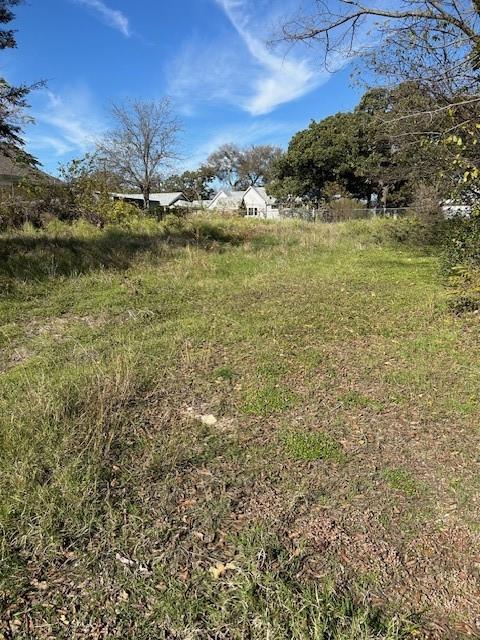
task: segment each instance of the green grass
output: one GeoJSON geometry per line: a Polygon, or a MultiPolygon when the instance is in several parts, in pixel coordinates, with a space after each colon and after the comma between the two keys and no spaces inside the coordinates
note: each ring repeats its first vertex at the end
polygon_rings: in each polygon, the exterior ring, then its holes
{"type": "Polygon", "coordinates": [[[382,474],[391,487],[402,492],[408,496],[414,496],[419,492],[419,488],[418,484],[413,477],[411,473],[404,469],[399,468],[386,469],[382,474]]]}
{"type": "Polygon", "coordinates": [[[214,373],[215,378],[218,378],[229,381],[233,381],[236,375],[235,371],[231,368],[226,366],[222,367],[217,368],[214,373]]]}
{"type": "Polygon", "coordinates": [[[244,413],[261,416],[268,416],[274,413],[281,413],[294,406],[297,400],[296,395],[286,387],[282,385],[277,385],[269,384],[265,386],[248,392],[243,407],[244,413]]]}
{"type": "Polygon", "coordinates": [[[318,460],[333,460],[340,461],[344,458],[341,446],[332,438],[328,434],[320,433],[287,432],[284,437],[284,443],[287,454],[294,459],[299,460],[311,461],[318,460]]]}
{"type": "Polygon", "coordinates": [[[434,251],[417,247],[419,227],[412,221],[359,221],[331,225],[194,218],[137,223],[131,228],[53,225],[41,231],[27,229],[0,235],[0,368],[1,372],[0,420],[1,634],[23,638],[83,638],[105,633],[125,638],[273,638],[390,639],[418,637],[445,628],[452,638],[473,632],[479,604],[469,577],[478,537],[477,464],[479,407],[478,323],[475,316],[450,314],[434,251]],[[210,570],[219,564],[228,568],[215,580],[210,570]],[[215,424],[201,424],[201,415],[214,414],[215,424]]]}

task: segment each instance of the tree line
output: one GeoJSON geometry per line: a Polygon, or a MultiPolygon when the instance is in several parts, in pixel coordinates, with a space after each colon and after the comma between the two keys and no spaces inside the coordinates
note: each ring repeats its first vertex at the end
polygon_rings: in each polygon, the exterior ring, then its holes
{"type": "MultiPolygon", "coordinates": [[[[175,167],[184,160],[179,152],[179,139],[183,127],[168,97],[155,101],[130,100],[112,107],[111,127],[98,142],[95,152],[61,169],[66,184],[88,184],[98,190],[133,190],[142,193],[146,209],[154,191],[181,191],[192,200],[209,200],[217,187],[243,190],[252,185],[263,186],[282,203],[301,202],[316,204],[338,193],[365,201],[368,206],[407,206],[426,187],[441,197],[475,198],[480,190],[478,158],[480,46],[480,2],[476,0],[452,0],[437,2],[430,0],[402,0],[389,9],[355,0],[317,1],[311,14],[301,12],[283,26],[281,39],[290,43],[311,43],[320,50],[322,63],[328,67],[331,58],[340,54],[355,59],[358,73],[370,84],[355,109],[316,121],[294,135],[285,151],[271,144],[240,147],[232,143],[221,145],[197,168],[175,173],[175,167]],[[368,26],[375,45],[367,48],[361,35],[368,26]]],[[[11,85],[0,79],[0,144],[3,153],[35,166],[36,160],[25,151],[22,135],[27,96],[33,87],[11,85]]],[[[12,9],[23,0],[0,0],[0,49],[16,47],[15,32],[8,27],[14,16],[12,9]]]]}

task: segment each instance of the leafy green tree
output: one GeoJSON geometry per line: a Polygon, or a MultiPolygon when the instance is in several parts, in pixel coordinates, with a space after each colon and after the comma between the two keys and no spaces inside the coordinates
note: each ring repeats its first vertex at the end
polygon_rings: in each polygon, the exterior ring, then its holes
{"type": "Polygon", "coordinates": [[[236,145],[229,143],[222,146],[210,155],[205,163],[204,168],[209,170],[217,180],[230,189],[246,189],[250,186],[263,186],[271,180],[274,166],[282,154],[281,148],[270,145],[253,145],[242,149],[236,145]]]}
{"type": "Polygon", "coordinates": [[[326,66],[338,59],[339,52],[356,59],[358,75],[370,83],[375,76],[379,83],[395,88],[392,93],[379,88],[377,96],[395,98],[394,108],[382,114],[382,128],[393,142],[394,162],[388,164],[389,175],[379,178],[390,192],[396,169],[401,169],[403,175],[408,166],[408,155],[416,158],[415,173],[439,182],[442,191],[455,191],[463,183],[467,189],[480,191],[480,184],[476,186],[480,165],[477,151],[480,120],[480,0],[402,0],[382,6],[373,0],[339,0],[335,2],[315,0],[316,10],[300,9],[295,19],[283,25],[283,37],[290,42],[307,42],[320,48],[326,66]],[[367,28],[374,46],[365,46],[365,35],[367,28]],[[397,89],[403,94],[400,99],[397,89]]]}
{"type": "Polygon", "coordinates": [[[207,166],[203,166],[194,171],[186,171],[179,175],[173,175],[161,181],[160,186],[162,191],[173,192],[182,192],[191,200],[207,200],[211,198],[214,192],[211,185],[215,177],[211,168],[207,166]]]}
{"type": "MultiPolygon", "coordinates": [[[[447,164],[445,149],[431,138],[427,132],[423,132],[423,144],[418,144],[417,137],[413,146],[402,115],[406,109],[422,109],[432,105],[431,99],[425,96],[415,83],[405,83],[395,88],[377,88],[366,92],[353,112],[341,113],[326,118],[319,122],[312,122],[307,129],[296,134],[290,143],[287,152],[275,165],[275,175],[270,188],[271,193],[283,200],[298,197],[315,202],[328,197],[332,184],[338,185],[339,190],[357,198],[365,199],[369,205],[376,202],[386,206],[406,206],[411,199],[416,184],[431,178],[433,168],[438,172],[447,164]]],[[[416,127],[416,136],[422,122],[410,124],[416,127]]]]}
{"type": "Polygon", "coordinates": [[[268,183],[272,177],[272,169],[275,162],[282,156],[282,150],[278,147],[270,145],[253,145],[242,150],[240,156],[237,171],[239,180],[243,187],[248,188],[248,186],[262,186],[268,183]]]}
{"type": "MultiPolygon", "coordinates": [[[[25,85],[13,86],[4,78],[0,76],[0,152],[13,157],[18,161],[33,165],[38,164],[37,160],[23,149],[24,142],[22,136],[22,128],[25,123],[32,120],[25,115],[25,110],[28,106],[26,98],[32,89],[40,84],[29,86],[25,85]]],[[[0,25],[8,25],[15,17],[12,8],[22,3],[22,0],[0,0],[0,25]]],[[[16,47],[15,30],[1,27],[0,32],[0,50],[16,47]]]]}
{"type": "Polygon", "coordinates": [[[319,122],[312,121],[308,128],[295,134],[290,143],[287,151],[276,163],[272,182],[268,190],[282,200],[299,197],[314,202],[323,199],[325,184],[334,182],[338,183],[353,195],[364,195],[364,185],[356,173],[361,152],[361,117],[354,113],[338,113],[319,122]]]}

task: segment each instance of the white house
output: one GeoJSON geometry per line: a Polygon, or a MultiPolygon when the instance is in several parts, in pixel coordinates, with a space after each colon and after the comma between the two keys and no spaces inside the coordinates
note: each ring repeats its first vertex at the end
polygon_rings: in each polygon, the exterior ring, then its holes
{"type": "Polygon", "coordinates": [[[245,206],[247,216],[257,217],[267,219],[276,219],[280,217],[279,209],[277,208],[275,199],[268,195],[264,187],[250,186],[245,192],[242,200],[245,206]]]}
{"type": "Polygon", "coordinates": [[[207,208],[228,211],[236,211],[240,209],[243,204],[245,208],[247,216],[268,219],[274,219],[279,217],[279,210],[275,207],[276,201],[268,195],[264,187],[251,186],[245,191],[232,191],[222,190],[218,192],[210,203],[207,208]]]}
{"type": "Polygon", "coordinates": [[[245,192],[246,191],[237,191],[219,190],[207,207],[209,209],[217,209],[225,211],[237,211],[241,206],[245,192]]]}

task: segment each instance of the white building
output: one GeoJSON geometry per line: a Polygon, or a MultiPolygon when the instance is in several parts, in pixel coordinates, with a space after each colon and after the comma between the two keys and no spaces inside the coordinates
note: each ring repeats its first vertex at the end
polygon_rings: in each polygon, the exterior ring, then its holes
{"type": "Polygon", "coordinates": [[[243,202],[245,206],[247,216],[257,217],[267,219],[275,219],[280,217],[279,210],[276,206],[276,202],[275,199],[268,195],[264,187],[250,186],[243,195],[243,202]]]}
{"type": "Polygon", "coordinates": [[[275,207],[276,202],[275,199],[268,195],[264,187],[251,186],[245,191],[232,191],[222,190],[218,192],[210,203],[207,208],[225,211],[238,211],[242,206],[245,208],[246,216],[267,219],[272,219],[279,218],[279,210],[275,207]]]}
{"type": "Polygon", "coordinates": [[[215,209],[225,211],[235,211],[240,209],[245,191],[236,191],[220,190],[214,197],[207,208],[210,209],[215,209]]]}

